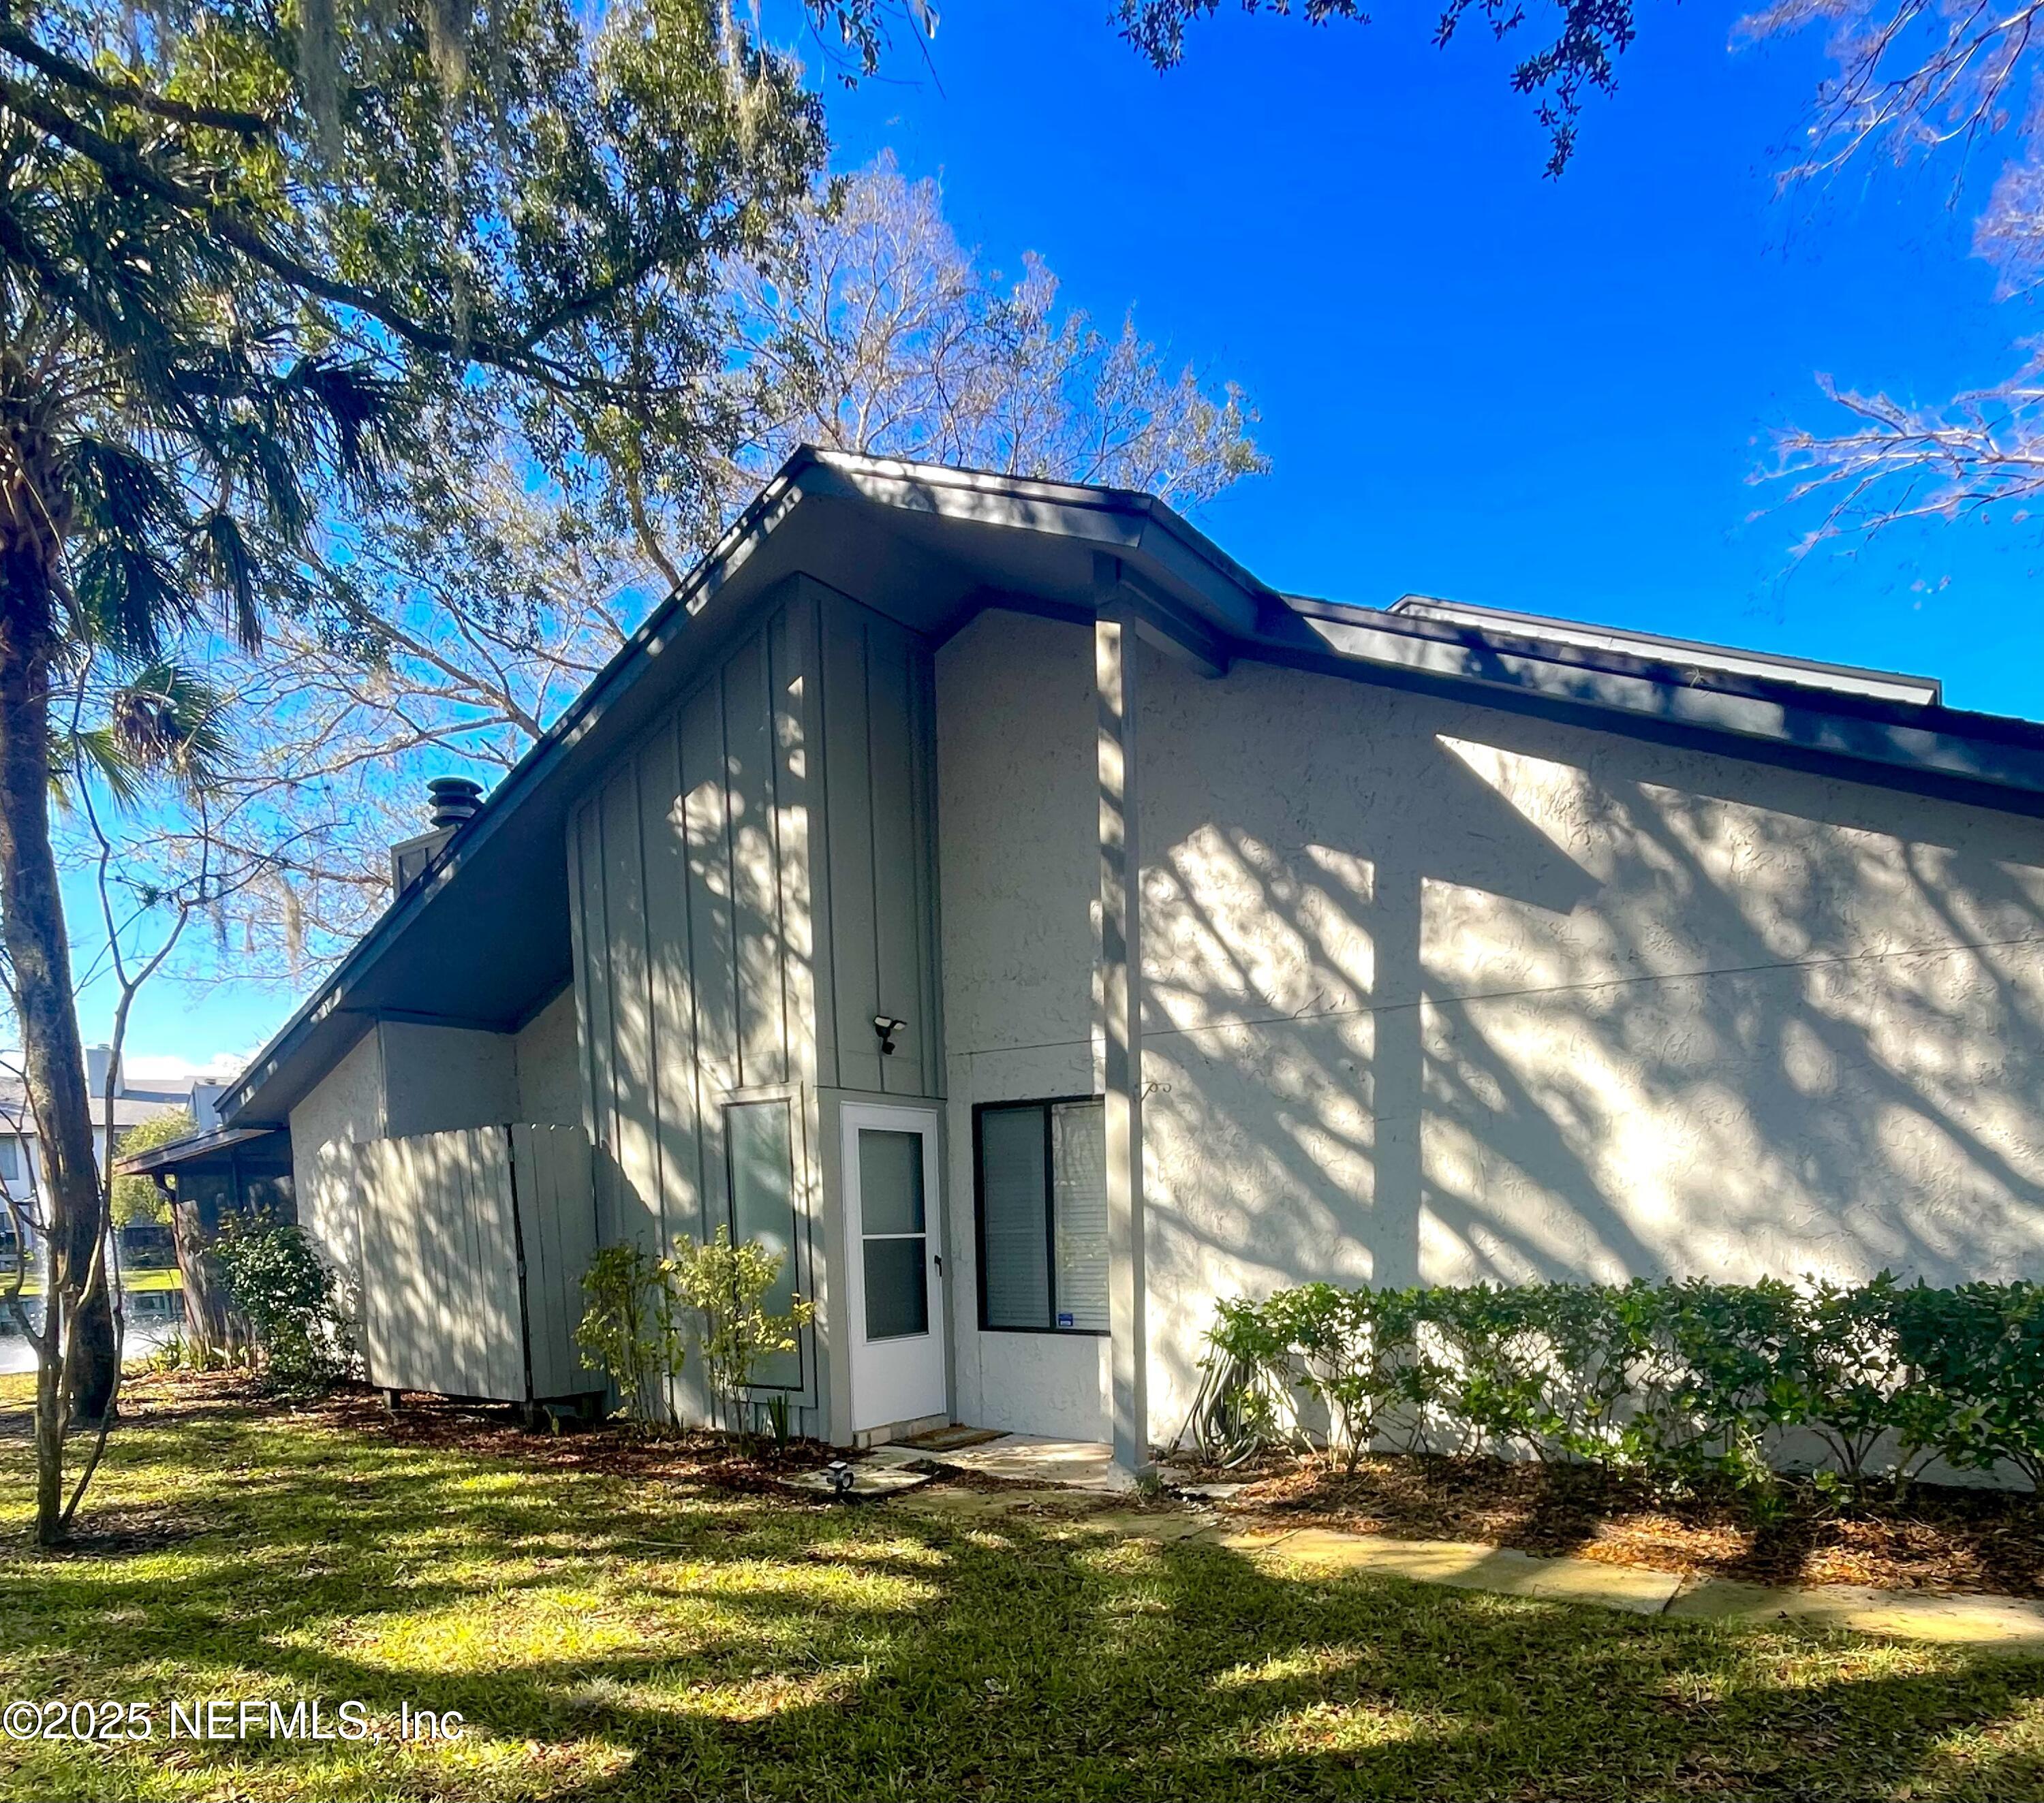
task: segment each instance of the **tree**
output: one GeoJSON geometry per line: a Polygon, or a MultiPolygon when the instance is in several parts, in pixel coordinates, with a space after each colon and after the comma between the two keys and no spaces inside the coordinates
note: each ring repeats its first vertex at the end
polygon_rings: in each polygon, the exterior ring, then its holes
{"type": "MultiPolygon", "coordinates": [[[[1897,163],[1942,157],[1953,168],[1954,187],[1976,157],[1999,162],[1974,233],[1974,249],[1997,268],[1999,299],[2031,297],[2044,279],[2044,149],[2035,99],[2044,57],[2036,33],[2044,7],[2025,3],[1998,13],[1954,3],[1930,8],[1908,0],[1782,0],[1742,22],[1742,33],[1754,39],[1823,26],[1836,71],[1818,94],[1807,155],[1790,174],[1801,178],[1833,175],[1864,155],[1885,155],[1897,163]]],[[[1781,435],[1777,474],[1790,479],[1790,501],[1818,500],[1826,511],[1805,544],[1848,533],[1869,533],[1907,521],[1981,514],[2000,503],[2018,520],[2028,498],[2044,491],[2044,344],[2025,340],[2020,366],[2004,381],[1928,407],[1819,379],[1846,418],[1838,428],[1792,430],[1781,435]]]]}
{"type": "MultiPolygon", "coordinates": [[[[116,1227],[145,1223],[166,1224],[168,1217],[163,1199],[156,1183],[148,1178],[115,1174],[111,1192],[111,1218],[116,1227]]],[[[197,1131],[197,1120],[188,1109],[177,1109],[136,1124],[121,1135],[114,1155],[117,1161],[159,1149],[197,1131]]]]}
{"type": "MultiPolygon", "coordinates": [[[[1058,302],[1056,278],[1034,257],[1011,284],[959,245],[933,182],[909,182],[886,159],[847,180],[816,184],[767,271],[747,258],[728,260],[719,291],[727,370],[719,406],[736,427],[698,510],[647,515],[663,557],[649,558],[639,533],[604,534],[559,493],[538,487],[486,436],[423,473],[407,507],[356,549],[345,635],[313,620],[278,621],[265,655],[233,661],[236,715],[260,728],[229,775],[209,829],[233,865],[282,847],[270,874],[239,893],[233,965],[298,981],[348,946],[389,898],[388,844],[420,830],[423,779],[456,765],[487,781],[503,773],[617,650],[668,585],[665,571],[701,552],[775,466],[801,443],[1146,489],[1193,508],[1266,465],[1251,437],[1256,416],[1237,388],[1169,361],[1126,317],[1112,334],[1058,302]]],[[[156,823],[159,851],[190,842],[195,823],[156,823]]]]}
{"type": "MultiPolygon", "coordinates": [[[[1785,174],[1788,184],[1834,175],[1868,154],[1903,163],[1941,157],[1954,166],[1954,194],[1971,159],[1986,156],[1998,163],[1974,232],[1975,250],[1997,267],[1999,298],[2031,297],[2044,282],[2044,152],[2036,93],[2044,65],[2044,2],[1989,11],[1961,0],[1773,0],[1738,21],[1734,45],[1823,29],[1834,70],[1812,98],[1804,153],[1785,174]]],[[[2015,371],[2003,380],[1928,406],[1819,377],[1819,388],[1843,417],[1835,426],[1792,428],[1781,435],[1773,475],[1787,479],[1788,503],[1814,502],[1823,510],[1804,547],[1844,535],[1865,535],[1911,521],[1984,514],[1997,506],[2019,520],[2044,489],[2044,341],[2027,340],[2015,371]]],[[[1559,175],[1573,153],[1582,104],[1589,91],[1613,92],[1617,59],[1637,36],[1633,0],[1554,0],[1559,18],[1551,39],[1514,66],[1512,86],[1534,97],[1552,142],[1548,174],[1559,175]]],[[[1222,10],[1223,0],[1117,0],[1123,34],[1160,70],[1181,60],[1188,26],[1222,10]]],[[[1445,45],[1473,15],[1501,40],[1527,25],[1526,10],[1509,0],[1446,0],[1435,38],[1445,45]]],[[[1241,0],[1245,10],[1300,13],[1314,25],[1367,17],[1357,0],[1241,0]]]]}
{"type": "Polygon", "coordinates": [[[905,181],[889,155],[855,179],[821,193],[798,217],[798,233],[782,263],[732,267],[732,306],[755,448],[741,462],[755,481],[797,444],[1148,491],[1182,507],[1198,507],[1241,478],[1268,468],[1248,433],[1256,417],[1232,382],[1213,393],[1191,365],[1168,372],[1158,348],[1139,337],[1131,315],[1110,338],[1078,309],[1058,310],[1057,279],[1039,257],[1025,255],[1020,278],[1009,286],[961,247],[944,217],[936,183],[905,181]]]}
{"type": "MultiPolygon", "coordinates": [[[[38,1385],[38,1536],[61,1535],[62,1411],[104,1422],[118,1378],[98,1269],[106,1206],[94,1169],[66,931],[48,828],[53,696],[91,658],[133,671],[204,619],[252,647],[267,612],[348,629],[352,547],[394,508],[445,421],[482,418],[514,441],[601,529],[625,533],[699,491],[701,448],[719,440],[713,298],[724,259],[759,251],[806,190],[824,152],[820,108],[791,59],[766,49],[719,0],[619,0],[590,26],[563,0],[432,0],[349,10],[311,0],[282,12],[236,0],[178,0],[144,12],[107,0],[0,0],[0,930],[21,1029],[26,1088],[46,1153],[53,1309],[70,1321],[60,1377],[38,1385]]],[[[807,11],[853,41],[876,29],[874,0],[811,0],[807,11]]]]}
{"type": "MultiPolygon", "coordinates": [[[[1516,92],[1536,98],[1536,115],[1550,136],[1549,175],[1560,175],[1573,154],[1583,102],[1589,90],[1612,94],[1616,86],[1616,60],[1636,37],[1632,0],[1551,0],[1556,18],[1551,38],[1515,64],[1509,79],[1516,92]]],[[[1117,0],[1116,15],[1124,37],[1160,71],[1174,67],[1182,60],[1187,25],[1222,10],[1226,0],[1117,0]]],[[[1528,14],[1519,0],[1445,0],[1433,33],[1435,44],[1445,47],[1466,21],[1474,20],[1501,41],[1525,28],[1528,14]]],[[[1370,16],[1362,0],[1296,0],[1296,10],[1311,25],[1342,20],[1367,23],[1370,16]]],[[[1243,10],[1287,15],[1295,12],[1295,0],[1240,0],[1243,10]]],[[[1813,9],[1825,0],[1808,0],[1813,9]]]]}

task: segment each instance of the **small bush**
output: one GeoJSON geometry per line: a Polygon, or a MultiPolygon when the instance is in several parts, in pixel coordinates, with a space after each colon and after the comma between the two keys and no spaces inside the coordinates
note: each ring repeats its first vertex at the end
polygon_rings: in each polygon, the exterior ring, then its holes
{"type": "Polygon", "coordinates": [[[641,1423],[675,1425],[668,1377],[681,1369],[685,1351],[678,1301],[669,1281],[668,1262],[637,1245],[628,1243],[601,1248],[593,1256],[583,1279],[586,1309],[575,1331],[576,1343],[590,1366],[602,1371],[619,1393],[628,1414],[641,1423]]]}
{"type": "Polygon", "coordinates": [[[263,1371],[279,1384],[296,1387],[327,1388],[352,1375],[355,1364],[354,1340],[335,1275],[321,1260],[301,1228],[260,1215],[232,1214],[224,1217],[214,1247],[232,1303],[252,1329],[263,1371]]]}
{"type": "Polygon", "coordinates": [[[787,1314],[768,1314],[762,1306],[779,1278],[783,1260],[755,1241],[733,1244],[728,1229],[720,1226],[710,1242],[680,1241],[667,1264],[679,1297],[695,1312],[697,1342],[710,1390],[723,1409],[728,1425],[743,1428],[755,1371],[763,1357],[796,1350],[797,1332],[813,1318],[813,1305],[797,1295],[787,1314]]]}
{"type": "Polygon", "coordinates": [[[1231,1463],[1258,1445],[1327,1445],[1350,1465],[1373,1446],[1495,1451],[1545,1460],[1586,1461],[1679,1489],[1716,1479],[1750,1491],[1768,1487],[1788,1434],[1812,1433],[1827,1454],[1819,1484],[1853,1493],[1880,1475],[1906,1484],[1934,1457],[1970,1471],[2010,1464],[2044,1490],[2044,1285],[1904,1286],[1887,1272],[1865,1284],[1680,1282],[1347,1290],[1318,1283],[1281,1291],[1262,1302],[1225,1299],[1208,1337],[1205,1383],[1190,1426],[1203,1451],[1231,1463]]]}
{"type": "MultiPolygon", "coordinates": [[[[727,1228],[706,1244],[682,1239],[665,1258],[630,1244],[605,1247],[594,1254],[583,1284],[588,1306],[575,1335],[584,1355],[607,1375],[637,1419],[674,1421],[667,1375],[681,1371],[688,1339],[694,1340],[709,1389],[729,1427],[748,1432],[756,1425],[751,1390],[761,1359],[796,1349],[797,1332],[813,1318],[813,1305],[797,1295],[786,1314],[768,1314],[762,1305],[779,1278],[783,1260],[755,1241],[733,1244],[727,1228]]],[[[786,1399],[779,1397],[760,1405],[778,1440],[787,1438],[786,1399]]]]}

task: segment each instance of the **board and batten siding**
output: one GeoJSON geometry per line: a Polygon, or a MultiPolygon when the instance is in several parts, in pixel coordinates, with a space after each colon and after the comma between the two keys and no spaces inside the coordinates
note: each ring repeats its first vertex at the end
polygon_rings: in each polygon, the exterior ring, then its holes
{"type": "MultiPolygon", "coordinates": [[[[823,1221],[822,1099],[840,1090],[908,1097],[941,1094],[941,1022],[936,974],[932,678],[923,642],[809,577],[795,577],[743,636],[727,643],[647,735],[613,764],[571,813],[567,844],[582,1076],[605,1238],[663,1247],[682,1234],[701,1240],[734,1220],[726,1110],[748,1103],[786,1103],[795,1197],[792,1283],[816,1302],[819,1324],[782,1380],[798,1398],[806,1431],[826,1431],[830,1377],[818,1359],[841,1368],[845,1348],[833,1331],[823,1221]],[[882,1057],[874,1015],[905,1020],[893,1057],[882,1057]]],[[[699,1409],[693,1371],[683,1371],[682,1406],[699,1409]]]]}
{"type": "MultiPolygon", "coordinates": [[[[809,842],[813,616],[804,598],[793,593],[724,653],[574,810],[567,831],[576,988],[586,1098],[604,1238],[663,1248],[680,1236],[703,1240],[732,1218],[724,1109],[735,1101],[785,1099],[790,1111],[795,1210],[790,1279],[805,1294],[815,1290],[807,1223],[814,1182],[806,1091],[812,1081],[815,1036],[809,842]]],[[[814,1402],[813,1356],[805,1346],[792,1385],[805,1404],[814,1402]]]]}
{"type": "Polygon", "coordinates": [[[936,1098],[944,1094],[941,1003],[937,971],[933,674],[928,648],[915,634],[828,590],[819,604],[825,874],[819,899],[828,952],[818,1080],[827,1087],[901,1097],[936,1098]],[[892,1056],[882,1056],[873,1021],[878,1015],[905,1022],[892,1056]]]}

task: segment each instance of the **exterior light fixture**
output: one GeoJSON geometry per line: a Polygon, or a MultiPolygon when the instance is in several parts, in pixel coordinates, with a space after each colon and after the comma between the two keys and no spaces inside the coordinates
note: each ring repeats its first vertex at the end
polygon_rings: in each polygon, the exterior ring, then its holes
{"type": "Polygon", "coordinates": [[[904,1020],[877,1014],[873,1019],[873,1026],[880,1042],[880,1050],[883,1056],[892,1055],[896,1049],[896,1036],[905,1030],[908,1023],[904,1020]]]}

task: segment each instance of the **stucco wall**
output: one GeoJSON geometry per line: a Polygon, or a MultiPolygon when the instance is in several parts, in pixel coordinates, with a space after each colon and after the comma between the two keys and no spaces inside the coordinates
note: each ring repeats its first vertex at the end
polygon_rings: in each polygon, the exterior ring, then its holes
{"type": "Polygon", "coordinates": [[[517,1118],[530,1123],[563,1126],[581,1126],[583,1119],[582,1084],[574,992],[571,985],[531,1019],[515,1037],[514,1053],[517,1118]]]}
{"type": "MultiPolygon", "coordinates": [[[[1677,1274],[1865,1276],[1885,1266],[1940,1283],[2044,1272],[2044,825],[1989,811],[1251,664],[1208,683],[1145,650],[1139,656],[1153,1433],[1176,1430],[1214,1296],[1319,1277],[1395,1282],[1677,1274]]],[[[1093,869],[1089,640],[1082,629],[989,615],[939,660],[947,989],[955,1099],[1046,1093],[1077,1075],[1067,1042],[1089,1031],[1093,869]]],[[[970,1143],[953,1198],[970,1222],[970,1143]]]]}
{"type": "Polygon", "coordinates": [[[971,1117],[976,1103],[1089,1093],[1093,1088],[1093,966],[1097,954],[1096,813],[1090,635],[1067,625],[989,612],[944,646],[936,656],[940,919],[947,1065],[949,1235],[960,1279],[951,1286],[959,1414],[976,1425],[1095,1440],[1108,1437],[1105,1339],[1078,1336],[979,1332],[971,1117]]]}
{"type": "Polygon", "coordinates": [[[378,1026],[383,1045],[387,1134],[394,1137],[509,1122],[519,1117],[520,1099],[513,1035],[494,1031],[386,1021],[378,1026]]]}
{"type": "Polygon", "coordinates": [[[295,1195],[300,1224],[324,1257],[352,1279],[359,1275],[359,1237],[351,1204],[334,1167],[333,1147],[343,1143],[382,1137],[386,1132],[383,1053],[377,1030],[371,1027],[290,1114],[295,1195]]]}

